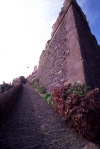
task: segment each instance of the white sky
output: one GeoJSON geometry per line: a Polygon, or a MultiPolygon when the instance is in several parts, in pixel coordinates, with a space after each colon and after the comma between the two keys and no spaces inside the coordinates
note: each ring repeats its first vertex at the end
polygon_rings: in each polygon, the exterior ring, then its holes
{"type": "MultiPolygon", "coordinates": [[[[0,0],[0,83],[2,83],[2,81],[8,82],[12,81],[12,79],[20,76],[21,75],[27,76],[33,72],[34,66],[38,64],[39,59],[41,52],[45,49],[45,45],[47,41],[51,38],[52,27],[54,23],[55,22],[63,4],[64,0],[0,0]],[[28,66],[29,68],[26,67],[28,66]]],[[[85,4],[86,0],[77,0],[79,1],[81,5],[85,4]]]]}
{"type": "Polygon", "coordinates": [[[52,26],[56,19],[60,10],[61,5],[62,7],[63,1],[61,0],[54,0],[52,1],[56,3],[52,5],[52,2],[49,0],[0,0],[0,84],[3,80],[6,82],[11,82],[13,78],[18,77],[21,75],[27,76],[29,74],[33,72],[34,66],[38,64],[39,58],[42,51],[45,47],[46,41],[51,38],[50,37],[52,29],[52,26]],[[57,8],[56,6],[57,3],[57,8]],[[52,7],[52,12],[51,10],[52,7]],[[28,66],[29,68],[26,67],[28,66]]]}

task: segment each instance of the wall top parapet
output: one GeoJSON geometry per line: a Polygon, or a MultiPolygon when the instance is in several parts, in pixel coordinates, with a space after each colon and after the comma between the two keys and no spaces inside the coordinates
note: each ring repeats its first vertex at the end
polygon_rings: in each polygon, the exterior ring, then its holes
{"type": "Polygon", "coordinates": [[[52,38],[56,31],[62,21],[64,17],[71,5],[73,5],[76,9],[84,22],[88,29],[90,30],[90,28],[87,21],[86,16],[85,17],[84,13],[81,8],[77,3],[76,0],[65,0],[63,4],[63,7],[62,7],[58,17],[52,28],[53,29],[51,34],[51,38],[52,38]]]}

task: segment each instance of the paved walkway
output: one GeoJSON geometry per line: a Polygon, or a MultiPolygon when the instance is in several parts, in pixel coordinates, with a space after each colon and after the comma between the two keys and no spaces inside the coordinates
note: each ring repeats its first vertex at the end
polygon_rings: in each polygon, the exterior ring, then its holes
{"type": "Polygon", "coordinates": [[[25,85],[22,92],[20,97],[17,101],[12,111],[7,120],[0,130],[0,149],[83,149],[84,145],[88,142],[86,140],[82,138],[73,131],[75,130],[70,129],[61,119],[61,118],[48,103],[29,86],[25,85]]]}

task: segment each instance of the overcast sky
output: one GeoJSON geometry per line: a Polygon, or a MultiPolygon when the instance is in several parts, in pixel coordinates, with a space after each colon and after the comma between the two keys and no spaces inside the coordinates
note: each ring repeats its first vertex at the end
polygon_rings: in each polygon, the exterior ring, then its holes
{"type": "MultiPolygon", "coordinates": [[[[2,81],[8,82],[12,81],[13,78],[18,77],[21,75],[27,76],[29,74],[33,72],[34,66],[38,64],[39,58],[41,53],[45,48],[46,41],[50,39],[51,37],[52,27],[57,18],[63,4],[64,0],[0,0],[0,83],[2,83],[2,81]]],[[[100,43],[100,28],[99,30],[100,22],[100,0],[91,1],[83,0],[77,0],[80,5],[83,9],[86,15],[88,20],[91,27],[92,32],[96,37],[98,40],[99,45],[100,43]]]]}

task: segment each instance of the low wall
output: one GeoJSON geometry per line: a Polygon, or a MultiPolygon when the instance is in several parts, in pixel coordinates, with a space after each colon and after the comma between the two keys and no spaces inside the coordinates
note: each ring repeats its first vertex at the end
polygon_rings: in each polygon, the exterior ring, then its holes
{"type": "Polygon", "coordinates": [[[18,97],[21,91],[22,91],[23,85],[21,84],[19,84],[17,85],[5,92],[0,94],[0,124],[4,121],[11,109],[12,108],[15,101],[18,97]]]}

